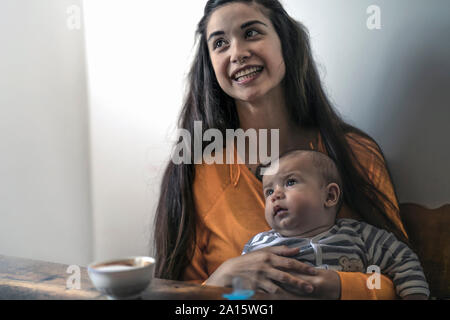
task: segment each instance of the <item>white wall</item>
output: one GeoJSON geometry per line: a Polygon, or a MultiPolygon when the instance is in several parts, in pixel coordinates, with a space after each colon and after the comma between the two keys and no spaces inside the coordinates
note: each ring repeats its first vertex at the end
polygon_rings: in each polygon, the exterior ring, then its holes
{"type": "Polygon", "coordinates": [[[157,200],[162,172],[168,160],[171,145],[170,138],[175,132],[176,119],[180,109],[183,92],[183,82],[193,46],[195,25],[202,15],[204,1],[176,1],[176,7],[171,1],[123,0],[84,1],[90,112],[93,216],[94,220],[94,259],[107,259],[119,256],[149,254],[152,250],[150,243],[152,237],[153,215],[157,200]]]}
{"type": "Polygon", "coordinates": [[[80,1],[72,0],[1,0],[0,5],[0,221],[0,254],[19,256],[72,264],[87,264],[92,258],[92,228],[89,195],[89,178],[85,67],[82,30],[69,30],[66,23],[68,16],[66,10],[70,5],[81,5],[80,1]]]}

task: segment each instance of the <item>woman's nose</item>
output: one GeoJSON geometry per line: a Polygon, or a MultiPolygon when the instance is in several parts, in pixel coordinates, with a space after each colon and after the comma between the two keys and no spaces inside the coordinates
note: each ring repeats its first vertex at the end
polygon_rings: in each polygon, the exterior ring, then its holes
{"type": "Polygon", "coordinates": [[[251,56],[251,53],[247,45],[241,41],[235,41],[235,42],[232,46],[231,62],[235,63],[242,64],[248,60],[251,56]]]}

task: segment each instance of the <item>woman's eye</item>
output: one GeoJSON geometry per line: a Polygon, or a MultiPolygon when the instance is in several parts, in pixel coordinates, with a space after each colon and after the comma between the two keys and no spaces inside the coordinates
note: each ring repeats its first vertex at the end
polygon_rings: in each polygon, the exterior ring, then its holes
{"type": "Polygon", "coordinates": [[[259,34],[259,32],[255,30],[251,29],[252,30],[248,30],[246,33],[246,36],[249,37],[255,36],[255,35],[259,34]]]}
{"type": "Polygon", "coordinates": [[[296,184],[296,180],[294,179],[289,179],[286,181],[286,185],[289,186],[291,186],[295,184],[296,184]]]}
{"type": "Polygon", "coordinates": [[[222,47],[222,45],[218,45],[226,42],[222,39],[220,39],[215,42],[214,43],[213,49],[214,47],[214,49],[222,47]]]}
{"type": "Polygon", "coordinates": [[[266,190],[265,194],[266,192],[266,197],[270,196],[273,192],[273,190],[271,189],[270,189],[266,190]]]}

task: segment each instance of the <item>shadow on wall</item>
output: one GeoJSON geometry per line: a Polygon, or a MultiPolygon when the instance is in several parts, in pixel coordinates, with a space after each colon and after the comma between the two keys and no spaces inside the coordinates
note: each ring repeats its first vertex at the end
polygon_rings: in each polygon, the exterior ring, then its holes
{"type": "Polygon", "coordinates": [[[448,39],[450,32],[450,24],[419,30],[409,28],[392,37],[391,52],[386,55],[390,57],[376,91],[377,100],[373,102],[374,106],[373,122],[375,126],[372,131],[376,140],[382,142],[383,148],[397,191],[400,202],[414,202],[433,208],[450,202],[450,53],[450,46],[448,39]],[[385,139],[380,139],[381,134],[385,139]]]}

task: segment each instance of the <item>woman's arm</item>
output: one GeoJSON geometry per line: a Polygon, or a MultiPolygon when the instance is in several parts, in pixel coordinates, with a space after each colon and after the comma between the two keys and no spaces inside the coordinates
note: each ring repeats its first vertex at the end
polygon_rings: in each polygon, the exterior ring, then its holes
{"type": "Polygon", "coordinates": [[[282,286],[294,288],[295,291],[303,295],[308,294],[314,291],[314,287],[307,281],[290,274],[301,273],[312,275],[317,274],[316,269],[310,266],[288,257],[299,253],[297,248],[289,248],[285,246],[273,247],[260,250],[230,259],[221,264],[208,278],[207,270],[204,269],[205,264],[204,257],[199,247],[196,245],[191,263],[187,267],[183,275],[183,280],[192,283],[224,287],[231,286],[232,280],[235,276],[245,277],[253,283],[256,290],[260,290],[266,292],[274,293],[283,291],[282,286]]]}
{"type": "Polygon", "coordinates": [[[405,238],[409,238],[408,237],[400,216],[399,207],[393,183],[390,176],[385,160],[376,142],[368,138],[352,133],[347,134],[347,140],[358,161],[360,162],[362,169],[366,171],[368,178],[376,189],[380,191],[386,198],[379,196],[381,202],[385,203],[385,210],[386,214],[389,218],[400,231],[405,238]]]}
{"type": "Polygon", "coordinates": [[[289,257],[298,254],[298,248],[289,248],[285,246],[279,246],[277,247],[271,247],[259,250],[227,260],[215,270],[205,282],[206,285],[221,286],[230,286],[233,278],[237,276],[244,277],[253,284],[256,290],[260,290],[271,293],[275,293],[284,292],[282,286],[288,286],[296,289],[297,292],[307,295],[314,291],[314,287],[309,281],[292,275],[296,273],[313,276],[317,274],[317,270],[313,267],[289,257]]]}
{"type": "MultiPolygon", "coordinates": [[[[350,146],[364,169],[367,170],[368,176],[376,188],[382,192],[394,206],[386,206],[387,214],[390,218],[407,237],[406,232],[400,218],[397,199],[391,179],[384,158],[375,142],[371,140],[356,134],[349,134],[347,139],[350,146]]],[[[341,284],[341,299],[396,299],[397,297],[392,280],[386,276],[380,275],[380,289],[368,289],[367,282],[371,274],[348,272],[338,272],[341,284]]]]}
{"type": "MultiPolygon", "coordinates": [[[[297,273],[292,275],[309,282],[313,285],[314,289],[312,293],[308,296],[323,299],[359,300],[392,300],[397,298],[392,280],[385,276],[380,274],[380,287],[371,289],[368,285],[367,280],[373,275],[355,272],[338,272],[331,270],[327,270],[317,269],[317,274],[313,276],[297,273]]],[[[296,295],[305,295],[292,288],[287,288],[289,292],[291,292],[296,295]]]]}
{"type": "Polygon", "coordinates": [[[370,289],[366,282],[372,274],[368,274],[352,272],[338,272],[341,284],[341,300],[393,300],[397,298],[392,280],[386,276],[380,274],[380,284],[379,288],[370,289]]]}
{"type": "Polygon", "coordinates": [[[193,256],[189,265],[185,269],[181,280],[193,283],[200,284],[205,281],[208,277],[207,272],[204,267],[206,263],[200,248],[196,244],[193,256]]]}

